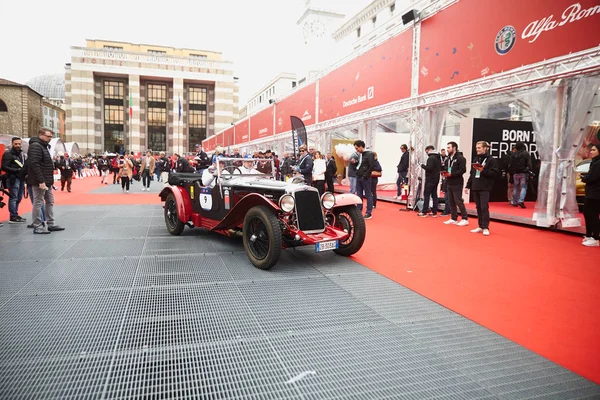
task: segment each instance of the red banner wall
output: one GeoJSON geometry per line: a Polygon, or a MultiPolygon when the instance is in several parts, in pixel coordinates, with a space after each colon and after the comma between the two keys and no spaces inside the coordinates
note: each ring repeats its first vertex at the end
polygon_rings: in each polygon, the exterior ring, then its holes
{"type": "Polygon", "coordinates": [[[230,147],[234,145],[234,128],[232,127],[230,128],[229,128],[223,132],[223,145],[227,150],[227,147],[230,147]]]}
{"type": "Polygon", "coordinates": [[[249,141],[249,118],[237,123],[235,127],[235,144],[237,145],[245,143],[249,141]]]}
{"type": "Polygon", "coordinates": [[[250,117],[251,122],[250,125],[250,140],[254,140],[274,135],[273,128],[274,106],[270,106],[270,107],[250,117]]]}
{"type": "Polygon", "coordinates": [[[420,56],[419,92],[424,93],[545,60],[599,46],[600,7],[597,0],[505,0],[501,2],[490,0],[462,0],[422,22],[420,56]]]}
{"type": "Polygon", "coordinates": [[[411,89],[412,41],[413,36],[412,28],[393,38],[333,71],[319,80],[319,123],[324,121],[402,99],[410,97],[411,89]]]}
{"type": "Polygon", "coordinates": [[[290,96],[281,101],[276,104],[276,134],[291,131],[291,127],[290,116],[296,116],[302,119],[306,127],[315,123],[316,91],[316,84],[314,83],[299,90],[290,96]]]}
{"type": "Polygon", "coordinates": [[[215,143],[215,137],[213,137],[208,139],[203,142],[203,149],[205,152],[209,152],[214,150],[216,146],[215,143]]]}

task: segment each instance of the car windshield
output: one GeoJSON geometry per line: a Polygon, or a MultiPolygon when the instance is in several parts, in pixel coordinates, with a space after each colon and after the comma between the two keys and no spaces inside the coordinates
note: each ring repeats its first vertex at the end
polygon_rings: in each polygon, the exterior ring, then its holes
{"type": "Polygon", "coordinates": [[[271,178],[275,178],[276,172],[273,158],[238,158],[218,157],[220,167],[219,170],[219,175],[225,178],[238,175],[262,177],[271,178]]]}

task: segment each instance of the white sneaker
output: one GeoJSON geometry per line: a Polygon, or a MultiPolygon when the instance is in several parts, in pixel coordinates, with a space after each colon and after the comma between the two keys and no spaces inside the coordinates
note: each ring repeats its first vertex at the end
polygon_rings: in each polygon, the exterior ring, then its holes
{"type": "Polygon", "coordinates": [[[485,236],[489,236],[490,234],[490,233],[489,229],[484,229],[483,231],[483,235],[485,236]]]}
{"type": "Polygon", "coordinates": [[[128,190],[124,193],[128,194],[129,192],[129,190],[128,190]]]}
{"type": "Polygon", "coordinates": [[[584,236],[584,239],[583,237],[582,243],[590,240],[594,238],[590,237],[584,236]]]}
{"type": "Polygon", "coordinates": [[[592,238],[591,240],[582,243],[582,244],[587,247],[600,247],[600,241],[596,240],[592,238]]]}
{"type": "Polygon", "coordinates": [[[443,223],[447,225],[457,224],[457,221],[453,220],[454,219],[450,219],[446,221],[443,223]]]}
{"type": "Polygon", "coordinates": [[[478,227],[479,228],[474,229],[469,232],[473,233],[479,233],[483,232],[483,229],[478,227]]]}
{"type": "Polygon", "coordinates": [[[457,226],[465,226],[469,225],[469,221],[464,219],[461,220],[461,221],[457,223],[457,226]]]}

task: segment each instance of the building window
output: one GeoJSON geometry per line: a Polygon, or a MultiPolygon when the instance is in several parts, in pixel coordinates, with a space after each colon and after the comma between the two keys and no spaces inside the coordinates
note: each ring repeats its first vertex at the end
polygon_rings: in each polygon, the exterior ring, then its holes
{"type": "Polygon", "coordinates": [[[104,81],[104,99],[124,99],[124,83],[116,81],[104,81]]]}
{"type": "Polygon", "coordinates": [[[123,47],[116,46],[104,45],[104,49],[109,50],[123,50],[123,47]]]}
{"type": "Polygon", "coordinates": [[[166,108],[148,108],[147,112],[148,114],[148,125],[150,126],[159,127],[166,126],[166,108]]]}
{"type": "Polygon", "coordinates": [[[147,84],[147,112],[148,134],[148,150],[155,152],[166,151],[167,133],[167,86],[160,84],[147,84]]]}
{"type": "Polygon", "coordinates": [[[124,125],[124,105],[111,105],[107,104],[104,108],[104,118],[105,124],[115,124],[124,125]]]}
{"type": "Polygon", "coordinates": [[[206,55],[196,54],[191,54],[189,55],[191,58],[195,58],[206,59],[207,57],[206,55]]]}
{"type": "Polygon", "coordinates": [[[167,89],[166,85],[149,84],[147,89],[148,93],[148,102],[167,102],[167,89]]]}
{"type": "Polygon", "coordinates": [[[356,33],[357,31],[357,37],[360,38],[361,36],[361,27],[358,27],[356,33]]]}
{"type": "Polygon", "coordinates": [[[207,126],[207,88],[203,87],[189,87],[188,90],[189,105],[188,120],[189,130],[188,141],[189,151],[193,153],[196,144],[200,144],[206,138],[207,126]]]}
{"type": "Polygon", "coordinates": [[[392,3],[390,6],[390,14],[393,15],[395,10],[395,3],[392,3]]]}
{"type": "Polygon", "coordinates": [[[158,50],[149,50],[151,49],[147,50],[148,53],[162,55],[162,54],[166,54],[166,51],[158,50]]]}

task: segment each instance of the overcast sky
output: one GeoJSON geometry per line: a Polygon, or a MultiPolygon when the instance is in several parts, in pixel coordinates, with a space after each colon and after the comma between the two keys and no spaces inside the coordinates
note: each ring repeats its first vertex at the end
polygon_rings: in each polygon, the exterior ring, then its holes
{"type": "MultiPolygon", "coordinates": [[[[303,44],[301,29],[295,24],[304,11],[305,0],[225,0],[167,1],[163,2],[106,0],[89,2],[81,1],[0,0],[4,35],[0,43],[0,77],[22,83],[38,75],[64,71],[64,64],[70,62],[70,46],[85,46],[85,39],[101,39],[221,51],[226,59],[235,63],[234,74],[240,78],[240,100],[241,106],[253,94],[280,72],[296,72],[293,56],[295,50],[303,44]]],[[[372,0],[320,0],[332,10],[350,16],[369,4],[372,0]]]]}

